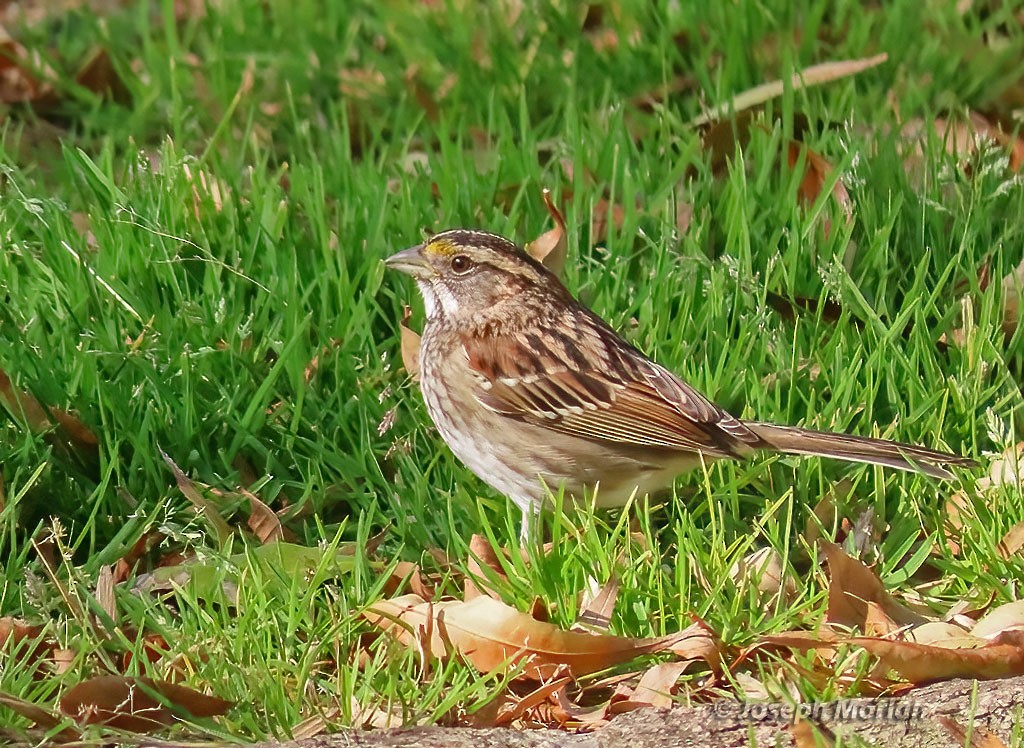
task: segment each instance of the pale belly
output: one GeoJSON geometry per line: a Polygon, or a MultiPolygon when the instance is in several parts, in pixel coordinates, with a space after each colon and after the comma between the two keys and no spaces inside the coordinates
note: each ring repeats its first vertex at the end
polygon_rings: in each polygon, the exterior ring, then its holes
{"type": "Polygon", "coordinates": [[[670,487],[676,476],[700,464],[700,456],[690,453],[652,453],[636,447],[580,439],[530,424],[516,421],[482,408],[473,408],[472,423],[468,423],[462,408],[443,409],[441,401],[424,393],[427,409],[443,438],[457,458],[486,483],[512,500],[524,511],[537,511],[550,501],[551,496],[563,488],[566,496],[603,508],[622,506],[632,498],[660,492],[670,487]]]}

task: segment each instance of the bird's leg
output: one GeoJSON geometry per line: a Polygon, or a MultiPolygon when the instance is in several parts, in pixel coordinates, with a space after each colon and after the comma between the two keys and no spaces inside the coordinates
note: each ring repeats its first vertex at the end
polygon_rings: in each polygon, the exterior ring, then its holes
{"type": "Polygon", "coordinates": [[[529,542],[535,538],[535,533],[534,528],[540,510],[531,502],[520,505],[522,514],[521,519],[520,538],[521,544],[525,547],[529,542]]]}

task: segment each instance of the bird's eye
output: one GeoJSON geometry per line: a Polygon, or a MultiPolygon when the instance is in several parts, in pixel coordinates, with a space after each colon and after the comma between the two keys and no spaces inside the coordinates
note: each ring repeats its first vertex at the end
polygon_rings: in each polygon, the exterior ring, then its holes
{"type": "Polygon", "coordinates": [[[472,262],[466,255],[456,255],[451,260],[451,267],[453,271],[460,274],[468,272],[472,267],[472,262]]]}

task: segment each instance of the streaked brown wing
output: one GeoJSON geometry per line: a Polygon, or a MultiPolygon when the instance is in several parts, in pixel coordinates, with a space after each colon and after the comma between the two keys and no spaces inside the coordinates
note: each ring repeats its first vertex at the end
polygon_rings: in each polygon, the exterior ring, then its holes
{"type": "Polygon", "coordinates": [[[741,423],[670,372],[652,362],[617,339],[609,329],[579,325],[574,330],[574,338],[555,341],[549,339],[508,337],[499,341],[465,336],[463,342],[469,365],[481,380],[477,397],[484,406],[502,414],[583,438],[632,446],[703,452],[711,455],[734,456],[747,451],[761,440],[741,423]]]}

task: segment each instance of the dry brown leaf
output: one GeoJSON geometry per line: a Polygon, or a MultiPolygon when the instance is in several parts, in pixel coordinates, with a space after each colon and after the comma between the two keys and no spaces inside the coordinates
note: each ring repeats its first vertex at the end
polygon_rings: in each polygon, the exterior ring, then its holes
{"type": "Polygon", "coordinates": [[[464,581],[464,600],[468,601],[481,595],[487,595],[497,600],[501,600],[500,590],[492,586],[491,579],[496,578],[501,585],[507,585],[508,580],[497,553],[486,536],[475,534],[471,538],[469,545],[469,554],[467,560],[467,575],[464,581]]]}
{"type": "MultiPolygon", "coordinates": [[[[885,53],[868,58],[829,62],[809,67],[792,75],[788,82],[788,87],[794,91],[847,77],[879,65],[889,59],[885,53]]],[[[731,102],[717,107],[691,121],[691,127],[698,127],[721,119],[733,113],[738,113],[762,104],[783,94],[787,87],[783,80],[776,80],[752,88],[736,96],[731,102]]]]}
{"type": "MultiPolygon", "coordinates": [[[[0,618],[0,655],[4,659],[16,657],[20,665],[26,670],[32,670],[52,663],[57,644],[52,638],[43,636],[44,627],[39,625],[31,625],[19,619],[5,616],[0,618]],[[26,646],[19,646],[22,642],[26,642],[26,646]]],[[[40,669],[40,674],[47,672],[40,669]]]]}
{"type": "Polygon", "coordinates": [[[1024,522],[1019,522],[1008,531],[999,542],[997,546],[997,552],[1000,557],[1004,559],[1008,559],[1017,554],[1024,546],[1024,522]]]}
{"type": "Polygon", "coordinates": [[[954,678],[970,678],[989,679],[1010,677],[1024,674],[1024,631],[1016,630],[1002,633],[985,646],[968,649],[926,645],[905,641],[895,641],[857,637],[851,639],[850,643],[858,645],[879,658],[884,666],[895,671],[907,681],[917,684],[954,678]]]}
{"type": "Polygon", "coordinates": [[[284,531],[280,519],[270,507],[255,495],[245,489],[241,489],[241,493],[249,499],[250,505],[250,515],[246,523],[263,545],[279,541],[284,539],[284,531]]]}
{"type": "Polygon", "coordinates": [[[60,711],[73,719],[81,726],[96,724],[134,732],[149,732],[163,728],[175,721],[175,711],[182,710],[196,717],[208,717],[223,714],[232,706],[232,702],[206,695],[188,687],[147,678],[134,678],[117,675],[103,675],[81,682],[69,688],[60,701],[60,711]]]}
{"type": "Polygon", "coordinates": [[[111,565],[101,565],[97,578],[95,597],[96,601],[100,607],[112,622],[116,625],[118,621],[116,598],[114,589],[113,568],[111,565]]]}
{"type": "Polygon", "coordinates": [[[395,565],[391,574],[383,589],[385,595],[394,596],[403,591],[407,585],[409,591],[428,601],[433,601],[437,595],[435,588],[427,583],[423,578],[423,574],[418,564],[406,561],[399,561],[395,565]]]}
{"type": "Polygon", "coordinates": [[[179,489],[186,498],[198,509],[212,529],[217,533],[219,546],[224,547],[232,534],[232,530],[216,508],[200,491],[196,483],[187,477],[184,473],[168,455],[161,450],[161,455],[172,471],[179,489]]]}
{"type": "Polygon", "coordinates": [[[565,268],[567,246],[565,221],[561,212],[553,202],[550,190],[546,188],[541,192],[546,207],[556,226],[525,245],[525,250],[530,256],[542,263],[555,274],[561,276],[565,268]]]}
{"type": "Polygon", "coordinates": [[[56,100],[51,81],[58,79],[54,70],[44,63],[38,52],[31,52],[17,42],[10,39],[0,42],[0,101],[7,103],[30,103],[42,109],[50,108],[56,100]]]}
{"type": "MultiPolygon", "coordinates": [[[[39,727],[49,730],[53,729],[63,721],[61,718],[33,703],[7,693],[0,691],[0,705],[31,721],[39,727]]],[[[47,736],[57,743],[66,743],[80,740],[82,736],[81,732],[73,727],[65,727],[56,734],[47,736]]]]}
{"type": "Polygon", "coordinates": [[[607,701],[597,705],[580,705],[568,696],[568,686],[566,685],[554,692],[552,715],[559,726],[563,728],[575,730],[594,730],[608,723],[610,716],[609,712],[612,702],[607,701]]]}
{"type": "Polygon", "coordinates": [[[408,326],[408,321],[411,316],[411,310],[406,304],[403,308],[403,316],[400,324],[401,344],[401,355],[404,368],[412,380],[418,381],[420,369],[419,361],[421,336],[408,326]]]}
{"type": "Polygon", "coordinates": [[[592,209],[590,239],[592,244],[598,244],[603,242],[607,239],[609,226],[614,227],[616,232],[620,231],[624,223],[625,210],[621,204],[611,204],[606,198],[600,198],[594,205],[592,209]]]}
{"type": "Polygon", "coordinates": [[[722,667],[722,644],[707,623],[695,616],[695,622],[678,634],[662,638],[669,639],[670,643],[665,649],[671,652],[677,657],[690,663],[700,660],[706,662],[715,673],[719,672],[722,667]]]}
{"type": "Polygon", "coordinates": [[[940,724],[953,739],[956,744],[968,748],[1007,748],[1006,743],[1000,738],[985,727],[974,721],[969,730],[951,717],[940,714],[935,716],[936,721],[940,724]]]}
{"type": "Polygon", "coordinates": [[[332,350],[340,347],[342,342],[341,338],[332,338],[328,344],[324,345],[318,353],[314,355],[306,367],[304,373],[304,383],[308,385],[315,377],[319,370],[321,358],[327,356],[332,350]]]}
{"type": "Polygon", "coordinates": [[[1015,333],[1020,323],[1021,316],[1020,311],[1021,300],[1024,295],[1024,259],[1015,267],[1015,269],[1006,275],[1001,282],[1001,291],[1003,303],[1003,318],[1002,327],[1004,335],[1008,340],[1015,333]]]}
{"type": "Polygon", "coordinates": [[[908,172],[917,173],[923,168],[925,157],[924,140],[931,136],[937,137],[943,143],[946,153],[959,159],[966,169],[967,159],[974,154],[985,144],[995,144],[1006,149],[1009,160],[1009,167],[1012,172],[1018,172],[1024,163],[1024,141],[1005,131],[977,112],[969,112],[967,119],[956,117],[938,117],[929,122],[919,118],[912,119],[903,124],[900,130],[900,138],[912,147],[904,149],[904,167],[908,172]]]}
{"type": "MultiPolygon", "coordinates": [[[[580,611],[572,628],[578,630],[605,631],[609,629],[611,620],[619,590],[619,576],[613,572],[604,585],[598,585],[597,581],[592,578],[588,580],[590,584],[581,601],[580,611]]],[[[617,565],[621,567],[621,556],[617,565]]]]}
{"type": "Polygon", "coordinates": [[[831,628],[823,627],[817,632],[800,630],[780,632],[772,635],[762,636],[742,653],[739,660],[745,659],[751,652],[768,647],[775,647],[791,649],[798,651],[817,651],[823,659],[829,659],[833,657],[840,640],[837,634],[831,628]]]}
{"type": "Polygon", "coordinates": [[[813,721],[805,719],[798,719],[787,727],[794,743],[794,748],[831,748],[836,745],[835,735],[825,726],[813,721]]]}
{"type": "Polygon", "coordinates": [[[641,677],[631,696],[630,701],[655,707],[670,707],[673,703],[673,697],[678,681],[689,665],[689,662],[663,662],[655,665],[647,670],[641,677]]]}
{"type": "Polygon", "coordinates": [[[27,428],[34,433],[45,433],[51,431],[56,423],[58,436],[68,446],[81,454],[95,456],[98,450],[99,439],[80,419],[68,412],[54,407],[45,408],[31,393],[16,388],[4,370],[0,368],[0,402],[17,418],[24,421],[27,428]]]}
{"type": "Polygon", "coordinates": [[[525,717],[531,712],[547,702],[557,692],[565,688],[571,681],[571,677],[565,676],[540,685],[536,688],[522,697],[516,698],[507,692],[504,699],[495,700],[493,709],[481,710],[474,714],[473,725],[477,727],[493,727],[509,725],[525,717]]]}
{"type": "Polygon", "coordinates": [[[122,104],[129,102],[131,97],[130,91],[119,75],[111,60],[108,52],[105,48],[97,47],[92,50],[81,65],[75,77],[76,83],[94,93],[122,104]]]}
{"type": "Polygon", "coordinates": [[[1024,473],[1024,442],[1020,442],[1006,449],[1006,450],[990,463],[988,475],[978,480],[977,485],[983,490],[994,488],[1006,485],[1017,486],[1024,484],[1022,477],[1024,473]]]}
{"type": "Polygon", "coordinates": [[[43,627],[39,625],[31,625],[20,619],[6,616],[0,618],[0,651],[10,652],[18,643],[26,639],[34,639],[42,633],[43,627]]]}
{"type": "Polygon", "coordinates": [[[863,630],[867,636],[878,637],[884,637],[896,631],[901,627],[891,619],[877,602],[871,601],[866,601],[866,612],[863,630]]]}
{"type": "MultiPolygon", "coordinates": [[[[539,621],[488,596],[481,596],[469,601],[446,601],[430,604],[415,594],[377,602],[363,613],[370,623],[388,632],[405,645],[413,645],[421,638],[433,656],[446,659],[456,651],[483,673],[509,666],[523,665],[524,677],[543,680],[553,677],[560,668],[567,667],[577,677],[630,661],[640,655],[686,646],[688,639],[709,639],[705,630],[695,631],[693,626],[683,632],[653,639],[635,639],[606,635],[595,635],[566,631],[552,624],[539,621]]],[[[698,652],[698,644],[691,644],[693,650],[698,652]]]]}
{"type": "MultiPolygon", "coordinates": [[[[790,141],[787,151],[787,161],[790,169],[795,169],[803,155],[805,162],[805,171],[799,187],[800,198],[808,205],[814,205],[820,196],[825,186],[830,180],[834,167],[823,157],[805,145],[796,141],[790,141]]],[[[831,196],[843,211],[847,224],[853,220],[853,207],[850,195],[842,179],[837,177],[831,191],[831,196]]],[[[826,227],[826,237],[828,234],[828,227],[826,227]]]]}
{"type": "Polygon", "coordinates": [[[904,632],[900,638],[902,640],[927,645],[938,646],[946,648],[963,649],[973,648],[983,645],[984,641],[970,633],[964,628],[948,621],[931,621],[917,626],[911,627],[904,632]]]}
{"type": "Polygon", "coordinates": [[[961,489],[952,494],[946,499],[943,509],[944,524],[943,529],[945,541],[952,555],[959,555],[961,546],[960,542],[964,525],[964,517],[974,517],[975,511],[971,501],[966,492],[961,489]]]}
{"type": "Polygon", "coordinates": [[[1024,601],[1015,601],[1000,606],[986,614],[972,627],[971,634],[982,639],[992,639],[1002,633],[1010,631],[1024,631],[1024,601]]]}
{"type": "Polygon", "coordinates": [[[769,597],[782,594],[783,599],[789,599],[796,595],[796,582],[787,574],[781,554],[770,546],[751,552],[733,564],[729,572],[729,576],[737,586],[753,586],[763,595],[769,597]]]}
{"type": "Polygon", "coordinates": [[[818,545],[823,551],[828,564],[830,577],[828,606],[826,622],[863,630],[868,612],[867,602],[876,602],[887,616],[899,625],[924,623],[927,619],[895,601],[885,590],[879,577],[861,562],[849,556],[839,546],[829,542],[822,542],[818,545]]]}
{"type": "Polygon", "coordinates": [[[404,722],[402,704],[391,704],[388,710],[375,705],[362,705],[354,695],[351,698],[351,721],[353,726],[362,729],[388,729],[404,727],[404,722]]]}

